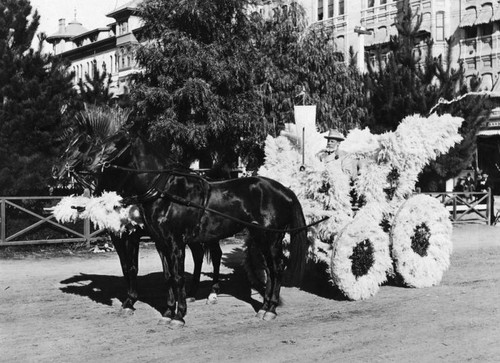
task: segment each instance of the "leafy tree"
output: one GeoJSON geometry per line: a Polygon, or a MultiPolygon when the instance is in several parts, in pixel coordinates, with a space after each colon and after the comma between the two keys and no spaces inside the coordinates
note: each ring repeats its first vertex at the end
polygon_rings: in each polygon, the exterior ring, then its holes
{"type": "Polygon", "coordinates": [[[137,80],[133,99],[138,106],[138,113],[152,138],[161,139],[169,144],[173,154],[180,160],[189,161],[195,158],[204,159],[208,151],[216,162],[229,165],[234,164],[238,155],[252,152],[243,148],[260,140],[264,131],[260,98],[254,86],[253,64],[257,56],[253,53],[248,32],[248,21],[245,11],[246,1],[241,0],[196,2],[192,1],[150,0],[142,3],[141,16],[144,21],[144,35],[146,42],[137,50],[137,59],[145,71],[137,80]],[[248,140],[246,144],[241,143],[241,139],[248,140]]]}
{"type": "Polygon", "coordinates": [[[272,19],[264,19],[257,13],[249,14],[250,0],[203,1],[146,0],[141,6],[141,16],[144,20],[144,42],[137,52],[137,58],[145,72],[137,79],[133,98],[138,107],[137,114],[150,135],[170,143],[172,152],[186,161],[208,155],[219,163],[232,164],[240,155],[255,168],[262,159],[264,141],[267,134],[277,135],[285,122],[293,122],[293,104],[303,102],[295,96],[304,88],[307,103],[315,102],[318,106],[318,118],[323,129],[355,122],[363,115],[357,107],[357,99],[361,94],[361,80],[353,68],[344,66],[325,32],[309,31],[306,36],[302,36],[306,30],[303,10],[295,2],[286,9],[278,6],[272,19]]]}
{"type": "MultiPolygon", "coordinates": [[[[400,11],[396,24],[398,35],[392,36],[387,47],[377,49],[375,53],[376,61],[374,66],[369,62],[368,73],[365,81],[370,104],[370,116],[365,121],[364,126],[368,126],[374,134],[395,130],[404,117],[415,113],[424,115],[428,114],[441,99],[451,100],[470,91],[478,91],[479,80],[475,79],[467,86],[464,80],[464,71],[461,64],[458,70],[451,67],[451,45],[452,39],[448,39],[448,52],[444,58],[432,56],[433,41],[426,33],[420,32],[421,20],[418,14],[413,14],[409,2],[405,1],[400,11]]],[[[437,107],[436,112],[447,112],[465,119],[460,131],[463,137],[463,142],[455,147],[446,155],[442,156],[430,164],[419,177],[419,186],[424,190],[442,190],[445,180],[456,175],[470,164],[475,147],[475,135],[482,119],[491,108],[482,97],[470,97],[459,103],[437,107]]]]}
{"type": "Polygon", "coordinates": [[[42,53],[41,46],[43,35],[40,40],[40,46],[38,50],[29,49],[39,22],[39,16],[35,10],[33,14],[29,0],[0,0],[0,99],[2,103],[0,109],[0,181],[0,194],[9,195],[23,193],[39,193],[46,188],[50,178],[52,161],[58,153],[58,138],[67,102],[72,96],[71,75],[67,70],[67,66],[54,57],[42,53]]]}

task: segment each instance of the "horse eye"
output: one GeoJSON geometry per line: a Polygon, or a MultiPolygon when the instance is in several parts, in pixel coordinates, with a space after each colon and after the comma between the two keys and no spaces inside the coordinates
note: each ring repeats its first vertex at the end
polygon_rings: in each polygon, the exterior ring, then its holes
{"type": "Polygon", "coordinates": [[[86,160],[87,164],[91,164],[93,160],[91,157],[87,157],[86,160]]]}

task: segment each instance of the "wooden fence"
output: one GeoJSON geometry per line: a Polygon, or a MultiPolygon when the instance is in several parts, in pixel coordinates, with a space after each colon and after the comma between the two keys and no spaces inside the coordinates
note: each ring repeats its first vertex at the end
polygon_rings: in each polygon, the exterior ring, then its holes
{"type": "Polygon", "coordinates": [[[490,188],[488,192],[445,192],[423,193],[439,199],[442,204],[450,211],[450,217],[453,222],[460,222],[469,221],[472,219],[483,221],[490,226],[492,219],[495,221],[495,218],[489,218],[496,212],[493,206],[493,196],[490,188]]]}
{"type": "MultiPolygon", "coordinates": [[[[63,197],[0,197],[0,246],[9,246],[35,244],[78,242],[83,242],[90,247],[91,243],[103,239],[104,230],[97,230],[93,228],[89,220],[83,220],[76,223],[59,223],[54,218],[45,208],[53,206],[63,197]]],[[[459,192],[448,192],[424,193],[438,199],[450,212],[450,217],[454,222],[467,221],[474,219],[483,221],[490,226],[492,219],[495,223],[497,218],[490,218],[494,212],[492,194],[490,189],[488,192],[473,192],[469,193],[459,192]]]]}
{"type": "Polygon", "coordinates": [[[9,246],[35,244],[60,243],[71,242],[83,242],[90,247],[91,243],[103,238],[104,230],[95,230],[91,225],[90,220],[83,220],[76,223],[67,223],[63,224],[56,221],[51,213],[47,212],[45,208],[53,206],[63,197],[0,197],[0,246],[9,246]]]}

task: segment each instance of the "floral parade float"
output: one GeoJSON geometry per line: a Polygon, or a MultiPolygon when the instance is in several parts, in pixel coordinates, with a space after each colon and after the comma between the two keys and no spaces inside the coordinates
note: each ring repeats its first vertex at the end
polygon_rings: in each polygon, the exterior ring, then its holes
{"type": "Polygon", "coordinates": [[[431,114],[428,118],[416,115],[406,117],[395,131],[373,136],[368,130],[353,129],[340,144],[337,155],[333,154],[324,158],[320,157],[324,143],[324,134],[318,133],[313,122],[305,123],[287,124],[285,130],[276,138],[268,136],[265,147],[266,159],[258,174],[273,178],[292,189],[297,195],[302,205],[308,223],[329,216],[329,220],[314,227],[310,233],[313,244],[311,255],[313,260],[326,264],[331,281],[351,300],[365,299],[374,295],[389,276],[396,276],[405,286],[419,288],[439,284],[444,272],[448,268],[452,249],[451,235],[452,227],[448,211],[439,201],[432,197],[414,193],[417,177],[427,163],[447,151],[462,138],[458,131],[463,119],[446,115],[431,114]]]}
{"type": "MultiPolygon", "coordinates": [[[[373,135],[367,130],[352,130],[340,144],[338,154],[324,155],[325,136],[316,130],[314,109],[308,109],[305,114],[311,116],[307,119],[298,117],[295,124],[287,124],[285,130],[276,138],[268,136],[265,147],[266,159],[258,174],[277,180],[294,191],[301,203],[308,224],[329,218],[311,229],[310,237],[313,241],[311,260],[326,268],[331,283],[339,288],[347,298],[354,300],[365,299],[374,295],[389,276],[398,276],[404,285],[411,287],[426,287],[438,284],[448,266],[452,249],[451,236],[452,229],[448,211],[433,197],[413,194],[418,175],[426,164],[461,140],[458,130],[463,120],[449,115],[423,117],[415,115],[405,118],[395,132],[373,135]]],[[[61,222],[89,219],[95,226],[117,234],[127,233],[143,223],[137,206],[123,206],[121,197],[115,193],[104,193],[98,197],[73,196],[64,198],[52,210],[53,215],[61,222]]]]}

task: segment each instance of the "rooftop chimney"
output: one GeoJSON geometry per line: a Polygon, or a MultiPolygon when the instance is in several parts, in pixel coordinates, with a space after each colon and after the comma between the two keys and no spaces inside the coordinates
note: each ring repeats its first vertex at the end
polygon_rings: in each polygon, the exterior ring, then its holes
{"type": "Polygon", "coordinates": [[[60,20],[59,18],[59,33],[64,33],[65,31],[66,26],[65,23],[65,18],[61,18],[60,20]]]}

